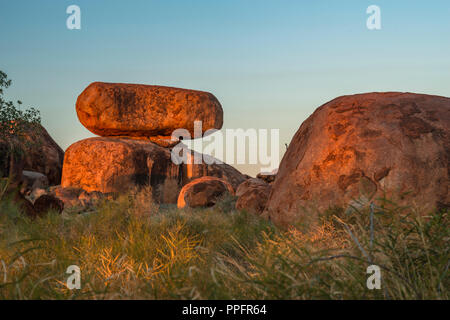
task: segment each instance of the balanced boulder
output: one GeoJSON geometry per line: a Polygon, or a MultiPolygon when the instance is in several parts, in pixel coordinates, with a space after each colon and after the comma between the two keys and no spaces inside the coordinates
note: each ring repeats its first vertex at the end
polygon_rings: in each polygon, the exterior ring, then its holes
{"type": "Polygon", "coordinates": [[[94,82],[87,87],[77,98],[76,109],[79,120],[85,127],[93,133],[102,136],[153,137],[170,137],[175,129],[187,129],[193,138],[194,132],[194,121],[202,121],[202,133],[210,129],[221,129],[223,122],[223,110],[215,96],[210,93],[199,91],[168,87],[148,85],[94,82]]]}
{"type": "Polygon", "coordinates": [[[209,207],[214,206],[219,199],[227,193],[233,195],[234,191],[231,185],[226,180],[214,177],[206,176],[194,180],[183,187],[180,192],[177,204],[178,208],[190,207],[194,208],[199,207],[209,207]]]}
{"type": "Polygon", "coordinates": [[[373,200],[385,196],[399,204],[417,206],[426,215],[430,210],[450,206],[449,183],[450,161],[450,98],[418,94],[389,92],[391,93],[372,93],[340,97],[320,107],[301,125],[282,160],[264,215],[276,223],[283,225],[291,224],[308,211],[303,209],[310,207],[316,212],[335,206],[347,206],[352,200],[359,199],[373,200]]]}

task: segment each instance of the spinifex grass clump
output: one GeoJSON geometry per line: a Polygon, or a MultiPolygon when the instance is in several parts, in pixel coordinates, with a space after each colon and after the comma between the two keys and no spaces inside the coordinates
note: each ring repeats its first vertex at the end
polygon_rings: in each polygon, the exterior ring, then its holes
{"type": "Polygon", "coordinates": [[[448,299],[449,224],[447,211],[422,217],[411,209],[399,208],[386,202],[372,211],[372,225],[370,206],[348,213],[336,208],[323,216],[321,224],[306,234],[299,229],[279,230],[268,222],[250,214],[233,210],[232,199],[225,199],[213,208],[179,210],[170,207],[158,208],[144,195],[134,193],[99,205],[93,213],[57,215],[51,212],[44,218],[31,221],[15,211],[5,215],[5,210],[12,210],[7,201],[0,201],[0,299],[372,299],[448,299]],[[369,264],[379,265],[382,271],[381,290],[369,290],[366,285],[367,278],[366,269],[369,264]],[[67,269],[72,264],[81,268],[81,290],[70,290],[66,287],[67,269]]]}

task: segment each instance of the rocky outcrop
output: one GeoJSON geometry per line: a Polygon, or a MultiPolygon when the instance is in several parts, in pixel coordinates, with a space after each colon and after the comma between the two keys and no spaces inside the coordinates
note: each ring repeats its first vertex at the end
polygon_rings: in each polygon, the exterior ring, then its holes
{"type": "Polygon", "coordinates": [[[14,174],[22,178],[22,170],[33,171],[43,174],[48,178],[50,185],[56,185],[60,184],[64,155],[63,151],[42,126],[38,126],[26,132],[23,141],[19,143],[18,140],[10,141],[17,147],[16,157],[11,159],[11,155],[7,152],[8,142],[0,141],[0,175],[7,176],[9,170],[18,171],[14,174]]]}
{"type": "Polygon", "coordinates": [[[206,177],[199,178],[192,181],[183,187],[179,195],[177,204],[178,208],[191,207],[191,208],[204,207],[210,207],[215,205],[217,201],[227,193],[233,195],[234,191],[231,185],[226,181],[219,178],[206,176],[206,177]]]}
{"type": "Polygon", "coordinates": [[[303,207],[312,207],[316,210],[323,210],[333,206],[346,206],[354,199],[375,197],[385,195],[403,205],[412,205],[422,208],[424,214],[438,207],[449,206],[450,136],[450,98],[408,93],[393,93],[374,93],[340,97],[318,108],[301,126],[294,137],[280,165],[264,215],[280,225],[288,225],[306,213],[303,207]]]}
{"type": "Polygon", "coordinates": [[[49,182],[47,177],[43,174],[38,172],[28,171],[24,170],[22,173],[22,188],[21,193],[26,194],[31,193],[33,190],[38,189],[45,189],[49,187],[49,182]]]}
{"type": "Polygon", "coordinates": [[[238,187],[236,191],[236,195],[238,198],[236,204],[236,209],[241,210],[245,210],[251,213],[259,215],[264,211],[271,189],[271,185],[268,183],[260,179],[251,178],[244,182],[238,187]]]}
{"type": "Polygon", "coordinates": [[[221,129],[223,121],[223,110],[218,100],[211,94],[206,92],[161,86],[130,84],[96,82],[89,85],[78,97],[76,105],[77,114],[80,121],[86,128],[95,134],[102,136],[151,137],[158,136],[170,137],[173,131],[180,128],[188,130],[193,137],[194,131],[194,121],[202,121],[202,128],[203,132],[210,129],[221,129]]]}
{"type": "MultiPolygon", "coordinates": [[[[68,148],[65,155],[61,189],[83,190],[88,193],[98,192],[102,194],[127,192],[143,186],[151,186],[153,199],[157,202],[168,203],[176,203],[180,189],[194,179],[204,176],[214,176],[223,179],[236,187],[245,180],[245,176],[231,166],[213,161],[195,164],[188,161],[174,162],[171,153],[172,149],[180,142],[177,137],[172,137],[173,130],[184,129],[193,137],[195,121],[202,121],[202,133],[210,129],[221,129],[223,120],[223,111],[219,102],[212,94],[199,91],[157,86],[95,82],[88,86],[79,96],[76,105],[77,112],[80,122],[92,132],[102,137],[83,140],[75,143],[68,148]]],[[[67,197],[66,204],[80,203],[80,195],[67,197]]]]}
{"type": "Polygon", "coordinates": [[[236,186],[245,180],[245,176],[232,167],[226,164],[183,164],[177,165],[172,162],[170,149],[161,147],[149,141],[124,138],[98,137],[80,141],[70,146],[66,151],[63,172],[62,184],[63,189],[68,187],[82,189],[88,192],[97,191],[103,193],[119,193],[128,191],[136,187],[147,185],[152,186],[155,201],[164,202],[166,198],[176,202],[176,196],[183,185],[196,178],[208,175],[221,178],[236,186]],[[172,196],[166,193],[177,194],[172,196]]]}

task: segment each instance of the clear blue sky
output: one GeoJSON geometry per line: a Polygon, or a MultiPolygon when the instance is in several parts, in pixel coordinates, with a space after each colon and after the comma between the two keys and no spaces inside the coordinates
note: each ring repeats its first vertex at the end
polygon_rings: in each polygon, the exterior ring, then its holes
{"type": "Polygon", "coordinates": [[[340,95],[376,91],[407,91],[450,96],[450,0],[370,0],[260,1],[254,0],[160,0],[156,1],[142,0],[121,1],[113,0],[58,0],[12,1],[0,0],[0,69],[6,72],[13,81],[13,86],[7,92],[10,99],[21,99],[26,106],[37,106],[41,111],[44,126],[64,149],[77,140],[92,136],[78,121],[74,107],[77,96],[90,82],[99,81],[156,84],[204,90],[214,93],[222,103],[225,114],[224,128],[280,128],[280,143],[289,142],[300,125],[318,106],[340,95]],[[382,31],[369,31],[366,27],[366,8],[373,4],[381,7],[382,31]],[[73,3],[81,7],[82,30],[66,29],[66,8],[73,3]]]}

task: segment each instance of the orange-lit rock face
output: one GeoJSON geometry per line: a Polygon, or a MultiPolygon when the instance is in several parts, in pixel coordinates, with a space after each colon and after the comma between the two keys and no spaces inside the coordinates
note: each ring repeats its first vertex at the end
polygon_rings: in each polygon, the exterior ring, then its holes
{"type": "Polygon", "coordinates": [[[335,205],[345,206],[353,199],[362,195],[367,198],[374,194],[381,196],[384,189],[388,196],[402,204],[419,206],[426,210],[450,205],[449,189],[450,137],[450,98],[406,93],[372,93],[340,97],[320,107],[303,123],[291,142],[280,166],[264,215],[269,217],[278,224],[289,225],[305,212],[301,208],[305,206],[323,210],[335,205]],[[411,192],[401,200],[397,198],[403,192],[411,192]]]}
{"type": "Polygon", "coordinates": [[[104,137],[86,139],[73,144],[67,150],[65,155],[61,187],[71,187],[80,188],[88,192],[97,191],[104,193],[117,192],[123,192],[140,185],[155,184],[159,181],[163,182],[166,178],[178,178],[178,167],[170,161],[170,151],[147,141],[140,140],[109,138],[104,137]]]}
{"type": "Polygon", "coordinates": [[[95,134],[102,136],[119,136],[140,137],[161,136],[170,137],[173,131],[180,128],[188,130],[193,138],[194,134],[194,121],[202,121],[202,128],[203,132],[210,129],[221,129],[223,122],[223,111],[221,105],[214,95],[206,92],[168,87],[144,85],[95,82],[89,85],[78,97],[76,105],[77,114],[80,121],[86,128],[95,134]]]}
{"type": "Polygon", "coordinates": [[[227,193],[234,194],[234,191],[231,185],[225,180],[214,177],[206,176],[194,180],[184,186],[181,190],[179,195],[177,204],[178,208],[191,207],[210,207],[214,205],[220,197],[227,193]]]}
{"type": "Polygon", "coordinates": [[[181,187],[193,179],[207,175],[221,178],[233,185],[238,185],[245,180],[245,176],[232,167],[226,164],[216,164],[208,165],[204,163],[196,165],[175,165],[171,160],[170,150],[148,141],[125,138],[99,137],[82,140],[75,143],[67,149],[64,161],[62,183],[62,188],[79,188],[89,192],[97,191],[105,193],[125,192],[135,187],[150,184],[156,193],[155,200],[160,201],[168,196],[160,193],[169,192],[174,193],[175,200],[181,187]],[[169,183],[172,188],[164,188],[169,183]]]}

